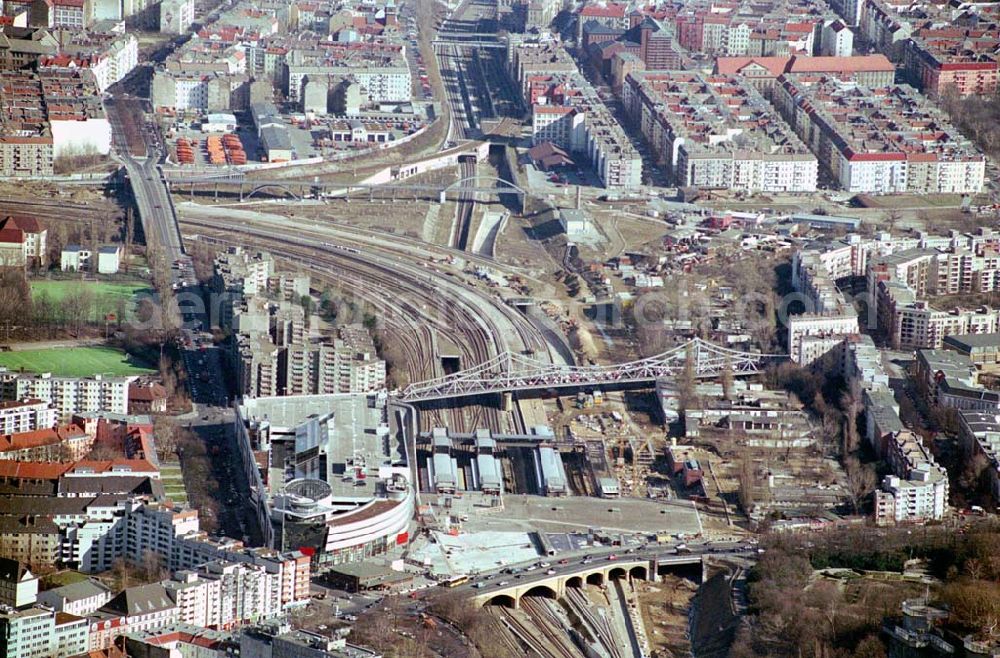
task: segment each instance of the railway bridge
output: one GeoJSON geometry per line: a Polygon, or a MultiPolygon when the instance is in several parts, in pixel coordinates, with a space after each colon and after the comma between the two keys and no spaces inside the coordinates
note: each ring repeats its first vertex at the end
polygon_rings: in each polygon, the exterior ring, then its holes
{"type": "Polygon", "coordinates": [[[659,379],[675,377],[690,366],[696,378],[715,377],[728,368],[737,376],[758,374],[769,361],[783,360],[786,356],[736,351],[696,338],[653,357],[619,364],[595,366],[567,366],[543,362],[528,356],[506,352],[471,368],[434,379],[412,384],[401,391],[400,398],[409,403],[518,391],[594,387],[618,384],[647,382],[652,383],[659,379]]]}
{"type": "Polygon", "coordinates": [[[591,585],[600,587],[617,578],[630,578],[654,581],[658,575],[677,567],[696,566],[702,570],[702,579],[704,581],[705,555],[673,555],[657,557],[640,557],[596,562],[550,575],[542,574],[536,578],[512,582],[500,588],[492,581],[485,581],[485,587],[472,598],[476,606],[497,605],[518,609],[523,596],[537,595],[557,599],[565,596],[567,588],[575,587],[584,588],[591,585]]]}

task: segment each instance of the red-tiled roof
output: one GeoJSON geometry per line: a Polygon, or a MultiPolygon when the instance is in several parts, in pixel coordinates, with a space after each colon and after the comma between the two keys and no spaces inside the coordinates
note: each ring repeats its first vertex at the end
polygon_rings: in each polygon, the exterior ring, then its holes
{"type": "Polygon", "coordinates": [[[894,72],[895,68],[891,61],[882,54],[845,57],[793,57],[788,69],[789,73],[812,72],[842,72],[849,73],[882,71],[887,72],[894,72]]]}
{"type": "Polygon", "coordinates": [[[0,477],[22,479],[55,480],[71,468],[72,464],[49,462],[21,462],[9,460],[0,460],[0,477]]]}
{"type": "Polygon", "coordinates": [[[626,6],[612,3],[604,5],[591,4],[585,7],[580,11],[580,16],[592,18],[596,17],[617,18],[624,18],[626,14],[626,6]]]}
{"type": "Polygon", "coordinates": [[[777,56],[773,57],[719,57],[716,61],[716,69],[719,74],[730,76],[737,75],[750,64],[754,64],[766,68],[770,73],[776,77],[784,72],[788,64],[790,58],[786,56],[777,56]]]}
{"type": "Polygon", "coordinates": [[[26,233],[38,233],[43,230],[37,218],[32,216],[18,215],[9,215],[0,221],[0,229],[19,229],[26,233]]]}
{"type": "Polygon", "coordinates": [[[165,388],[159,384],[141,385],[134,384],[129,387],[129,399],[142,402],[151,402],[160,399],[165,399],[167,395],[165,388]]]}
{"type": "Polygon", "coordinates": [[[4,229],[0,229],[0,243],[7,244],[24,244],[24,233],[22,230],[15,228],[6,228],[4,229]]]}

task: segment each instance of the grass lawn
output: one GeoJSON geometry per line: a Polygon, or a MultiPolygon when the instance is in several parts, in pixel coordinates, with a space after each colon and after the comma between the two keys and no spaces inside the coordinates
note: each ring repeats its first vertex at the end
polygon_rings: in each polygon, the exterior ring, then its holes
{"type": "Polygon", "coordinates": [[[42,584],[46,589],[50,589],[88,580],[90,576],[77,571],[67,570],[45,575],[41,578],[42,584]]]}
{"type": "Polygon", "coordinates": [[[12,370],[24,370],[32,372],[50,372],[55,375],[72,376],[85,376],[95,374],[130,375],[150,374],[151,369],[134,362],[125,352],[109,347],[79,347],[77,348],[56,348],[6,352],[0,353],[0,365],[12,370]]]}
{"type": "Polygon", "coordinates": [[[133,309],[136,294],[141,292],[152,294],[152,290],[146,282],[112,282],[69,280],[40,280],[31,282],[32,299],[38,299],[44,292],[50,301],[57,305],[68,297],[77,295],[83,290],[88,290],[92,295],[95,302],[94,317],[102,318],[109,313],[117,313],[119,309],[119,302],[123,300],[128,303],[126,307],[129,311],[133,309]]]}

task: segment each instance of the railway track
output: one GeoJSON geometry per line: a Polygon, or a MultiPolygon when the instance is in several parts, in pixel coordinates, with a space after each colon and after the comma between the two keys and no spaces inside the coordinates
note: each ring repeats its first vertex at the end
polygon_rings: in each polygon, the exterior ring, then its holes
{"type": "Polygon", "coordinates": [[[507,630],[515,640],[516,650],[524,652],[526,656],[544,658],[580,658],[583,654],[567,649],[558,637],[554,642],[542,629],[542,625],[529,622],[515,611],[500,607],[493,609],[493,613],[501,627],[507,630]]]}
{"type": "MultiPolygon", "coordinates": [[[[220,244],[251,244],[294,262],[317,280],[352,292],[380,313],[380,320],[403,351],[408,376],[414,381],[437,375],[433,354],[427,349],[433,342],[432,330],[444,335],[462,351],[462,359],[468,363],[476,363],[491,357],[503,335],[490,319],[482,317],[459,296],[449,295],[433,277],[417,275],[383,263],[354,249],[317,248],[316,242],[269,234],[234,235],[232,230],[216,221],[211,223],[185,220],[184,224],[196,226],[201,236],[220,244]],[[447,315],[432,312],[440,305],[443,296],[452,312],[447,315]]],[[[501,432],[512,424],[506,415],[492,407],[463,407],[456,409],[432,409],[420,415],[421,429],[430,429],[434,424],[450,426],[459,432],[485,427],[501,432]]]]}
{"type": "Polygon", "coordinates": [[[606,617],[596,614],[593,607],[589,602],[584,594],[576,588],[568,587],[566,598],[570,605],[597,640],[609,653],[612,658],[627,658],[616,639],[614,630],[606,617]]]}
{"type": "MultiPolygon", "coordinates": [[[[468,250],[471,231],[474,216],[475,200],[475,192],[462,189],[456,207],[455,220],[452,231],[452,247],[463,252],[468,250]]],[[[464,162],[460,166],[460,175],[462,179],[475,177],[477,172],[476,163],[464,162]]]]}
{"type": "Polygon", "coordinates": [[[547,599],[526,596],[521,599],[521,606],[531,617],[544,640],[554,651],[546,655],[567,658],[584,658],[582,651],[570,640],[566,632],[566,621],[553,611],[554,602],[547,599]]]}

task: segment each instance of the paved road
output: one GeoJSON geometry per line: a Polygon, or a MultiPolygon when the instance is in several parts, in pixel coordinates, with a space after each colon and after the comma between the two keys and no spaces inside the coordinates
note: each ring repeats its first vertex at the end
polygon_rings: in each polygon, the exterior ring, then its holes
{"type": "Polygon", "coordinates": [[[165,258],[171,269],[171,287],[177,291],[182,324],[179,341],[195,412],[188,427],[199,435],[212,456],[212,471],[220,486],[215,493],[220,511],[217,521],[226,534],[252,545],[261,544],[261,532],[249,503],[250,487],[241,464],[237,435],[234,429],[235,414],[229,406],[231,392],[224,372],[222,351],[197,330],[206,325],[209,319],[199,312],[200,305],[191,303],[202,294],[195,277],[190,257],[185,255],[175,210],[159,165],[163,155],[159,138],[154,131],[141,133],[147,157],[134,157],[130,152],[124,127],[138,121],[133,117],[123,117],[122,113],[135,111],[136,103],[111,98],[106,103],[106,110],[116,138],[117,157],[125,166],[147,243],[165,258]]]}
{"type": "Polygon", "coordinates": [[[196,284],[190,262],[185,255],[175,210],[160,169],[159,162],[163,155],[158,138],[153,132],[143,132],[142,137],[146,150],[146,157],[134,157],[129,151],[123,126],[136,121],[135,117],[123,118],[122,113],[135,111],[135,103],[122,102],[114,98],[105,102],[106,111],[110,122],[117,135],[118,157],[125,166],[147,243],[152,238],[171,266],[173,288],[177,289],[196,284]]]}

